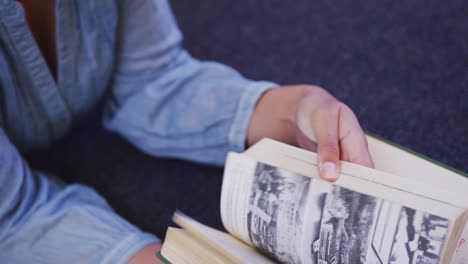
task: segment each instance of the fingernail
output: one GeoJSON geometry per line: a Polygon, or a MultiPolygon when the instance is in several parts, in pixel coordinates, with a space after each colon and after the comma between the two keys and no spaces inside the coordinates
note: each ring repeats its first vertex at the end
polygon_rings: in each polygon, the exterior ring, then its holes
{"type": "Polygon", "coordinates": [[[338,173],[336,165],[332,162],[324,162],[321,167],[323,177],[328,180],[335,181],[338,177],[338,173]]]}

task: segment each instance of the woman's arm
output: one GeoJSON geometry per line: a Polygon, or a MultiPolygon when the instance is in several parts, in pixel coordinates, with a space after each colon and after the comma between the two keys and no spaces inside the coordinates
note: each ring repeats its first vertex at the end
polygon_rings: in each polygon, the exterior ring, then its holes
{"type": "Polygon", "coordinates": [[[5,263],[126,263],[134,254],[147,245],[158,241],[156,237],[141,231],[117,215],[102,197],[91,188],[78,184],[65,185],[53,177],[30,169],[0,126],[0,260],[5,263]]]}
{"type": "MultiPolygon", "coordinates": [[[[371,165],[365,142],[360,138],[363,134],[355,117],[349,109],[320,88],[309,86],[296,86],[273,89],[279,85],[269,82],[257,82],[246,79],[230,67],[214,62],[201,62],[191,57],[181,46],[182,37],[166,0],[122,0],[120,8],[116,55],[116,70],[106,110],[105,123],[107,128],[120,134],[145,152],[156,156],[175,157],[213,164],[223,165],[227,151],[242,151],[247,146],[267,136],[309,148],[313,147],[313,140],[318,142],[322,176],[332,180],[336,179],[336,160],[340,158],[371,165]],[[335,164],[335,170],[328,164],[327,160],[335,164]]],[[[134,258],[154,261],[152,251],[160,245],[154,244],[139,252],[134,258]]]]}
{"type": "Polygon", "coordinates": [[[266,90],[277,85],[273,83],[252,81],[245,78],[232,68],[215,62],[201,62],[191,57],[181,46],[182,37],[166,0],[127,0],[121,2],[116,54],[116,71],[112,85],[112,93],[109,98],[105,118],[106,127],[120,134],[145,152],[155,156],[174,157],[206,163],[223,165],[227,151],[244,151],[249,121],[259,98],[266,90]]]}
{"type": "Polygon", "coordinates": [[[157,156],[175,157],[207,163],[223,164],[227,151],[243,151],[247,142],[251,144],[264,137],[270,137],[311,149],[317,143],[321,176],[330,180],[337,179],[337,159],[342,159],[372,167],[364,135],[352,111],[321,88],[308,85],[288,86],[277,89],[270,89],[279,85],[269,82],[257,82],[246,79],[233,69],[221,64],[212,62],[201,62],[191,57],[181,46],[182,37],[166,0],[123,0],[121,4],[117,46],[117,69],[109,102],[105,122],[108,128],[119,133],[147,153],[157,156]]]}

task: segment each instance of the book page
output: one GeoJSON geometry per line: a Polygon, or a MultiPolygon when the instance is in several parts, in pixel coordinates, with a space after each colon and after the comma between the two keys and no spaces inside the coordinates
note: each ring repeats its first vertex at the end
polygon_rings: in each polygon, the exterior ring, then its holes
{"type": "Polygon", "coordinates": [[[251,189],[254,179],[251,175],[254,175],[257,163],[251,159],[242,157],[240,154],[234,153],[229,153],[226,162],[224,171],[221,195],[220,207],[222,222],[228,233],[234,234],[241,240],[246,243],[252,245],[250,241],[248,233],[247,216],[249,209],[249,198],[251,193],[251,189]]]}
{"type": "Polygon", "coordinates": [[[441,188],[449,190],[453,192],[462,193],[468,189],[468,179],[439,165],[424,159],[397,147],[391,145],[383,141],[371,136],[366,136],[368,143],[368,147],[372,158],[374,162],[375,169],[418,181],[421,182],[425,182],[433,186],[440,186],[441,188]]]}
{"type": "Polygon", "coordinates": [[[464,221],[464,226],[462,226],[462,230],[461,235],[455,242],[454,249],[454,253],[452,258],[450,262],[452,264],[464,264],[468,263],[468,211],[466,211],[465,214],[463,221],[464,221]]]}
{"type": "Polygon", "coordinates": [[[355,191],[285,169],[255,161],[248,157],[238,154],[229,154],[222,193],[221,208],[223,222],[229,232],[248,242],[267,255],[284,263],[439,263],[443,254],[445,245],[450,234],[451,222],[448,217],[419,210],[380,198],[355,191]]]}
{"type": "MultiPolygon", "coordinates": [[[[376,169],[419,181],[428,184],[449,190],[463,200],[463,197],[468,197],[465,193],[468,188],[468,181],[465,174],[462,172],[457,173],[435,163],[427,160],[396,146],[390,144],[373,136],[366,136],[368,141],[368,146],[376,169]]],[[[454,255],[450,263],[455,264],[461,264],[468,263],[468,222],[466,222],[461,236],[456,242],[454,255]]]]}
{"type": "Polygon", "coordinates": [[[176,212],[173,217],[173,221],[201,242],[209,246],[234,263],[242,263],[265,264],[272,264],[273,262],[260,254],[255,250],[234,237],[226,233],[204,225],[187,216],[180,212],[176,212]]]}
{"type": "MultiPolygon", "coordinates": [[[[392,199],[397,193],[397,199],[403,198],[403,201],[409,198],[407,193],[413,194],[455,206],[464,209],[468,208],[468,195],[464,195],[467,187],[468,180],[462,177],[458,177],[461,182],[457,182],[462,188],[458,187],[454,189],[446,188],[450,183],[442,184],[444,183],[435,184],[430,181],[417,181],[411,178],[394,175],[371,169],[352,163],[340,161],[340,171],[341,177],[335,184],[345,186],[363,192],[370,192],[370,194],[376,191],[376,184],[382,195],[391,195],[381,198],[392,199]]],[[[312,152],[269,139],[263,139],[245,152],[245,154],[257,160],[268,163],[277,165],[308,176],[319,178],[317,166],[317,154],[312,152]]],[[[423,203],[416,203],[413,207],[428,206],[424,199],[422,199],[423,203]]],[[[432,208],[437,211],[440,208],[432,208]]],[[[431,210],[430,207],[424,210],[431,210]]]]}
{"type": "Polygon", "coordinates": [[[188,232],[182,229],[169,227],[167,231],[161,251],[163,257],[175,264],[192,263],[190,264],[199,263],[228,264],[233,262],[202,242],[195,237],[190,235],[188,232]]]}

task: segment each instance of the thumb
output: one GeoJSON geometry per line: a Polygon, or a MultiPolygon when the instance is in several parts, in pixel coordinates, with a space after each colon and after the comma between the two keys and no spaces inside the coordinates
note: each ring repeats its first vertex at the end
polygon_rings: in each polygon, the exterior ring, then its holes
{"type": "Polygon", "coordinates": [[[329,107],[325,107],[316,111],[313,115],[311,120],[314,133],[316,138],[318,159],[319,174],[321,178],[333,182],[337,180],[339,176],[339,168],[338,164],[340,156],[339,137],[338,133],[339,129],[338,125],[339,111],[339,107],[334,107],[333,104],[329,107]]]}

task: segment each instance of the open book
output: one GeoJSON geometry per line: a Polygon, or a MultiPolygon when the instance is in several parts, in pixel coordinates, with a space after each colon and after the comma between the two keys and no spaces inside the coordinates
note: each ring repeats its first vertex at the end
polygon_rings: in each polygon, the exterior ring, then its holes
{"type": "Polygon", "coordinates": [[[334,185],[319,178],[315,153],[294,147],[268,139],[264,139],[243,153],[229,153],[225,169],[221,197],[221,217],[228,234],[203,225],[180,212],[175,213],[173,221],[183,229],[169,227],[162,250],[158,255],[163,260],[172,263],[312,263],[324,264],[341,263],[395,263],[410,264],[447,263],[468,264],[468,180],[459,173],[444,168],[372,137],[368,137],[370,150],[377,170],[346,162],[340,162],[340,178],[334,185]]]}

